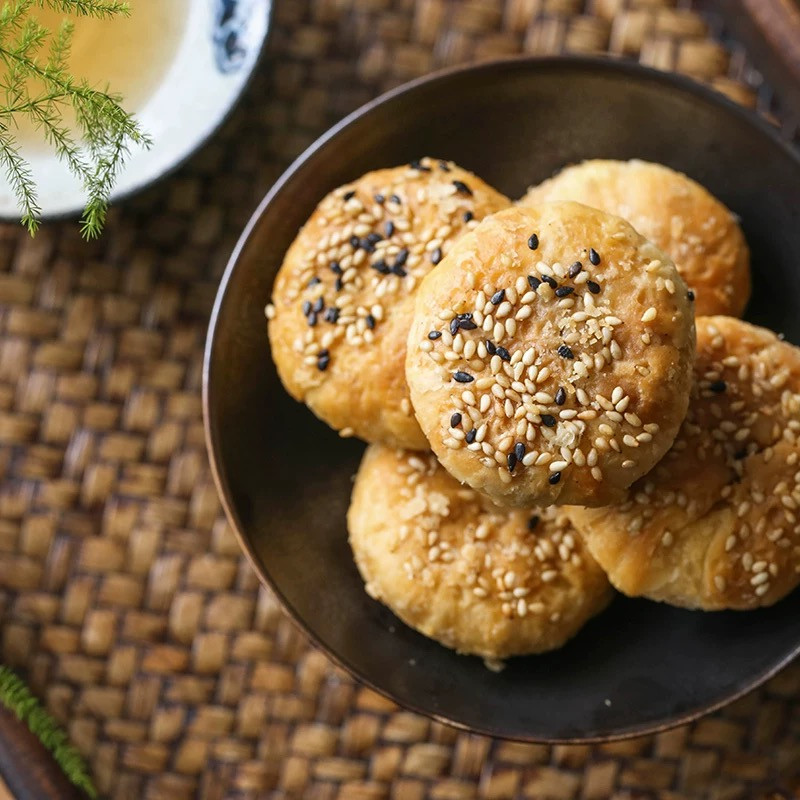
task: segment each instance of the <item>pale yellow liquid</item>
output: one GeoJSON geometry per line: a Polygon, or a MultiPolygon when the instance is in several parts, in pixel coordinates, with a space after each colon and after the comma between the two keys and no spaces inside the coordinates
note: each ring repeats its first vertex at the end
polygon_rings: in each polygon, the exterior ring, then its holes
{"type": "MultiPolygon", "coordinates": [[[[122,107],[131,114],[139,110],[158,86],[176,52],[185,28],[189,0],[129,0],[130,16],[116,15],[109,19],[97,19],[73,15],[67,17],[74,25],[69,70],[74,77],[86,79],[92,87],[122,95],[122,107]]],[[[49,9],[32,9],[31,14],[50,31],[58,32],[65,15],[49,9]]],[[[25,120],[18,120],[19,130],[15,133],[28,147],[45,144],[42,135],[25,120]]],[[[37,83],[31,90],[38,93],[41,85],[37,83]]]]}

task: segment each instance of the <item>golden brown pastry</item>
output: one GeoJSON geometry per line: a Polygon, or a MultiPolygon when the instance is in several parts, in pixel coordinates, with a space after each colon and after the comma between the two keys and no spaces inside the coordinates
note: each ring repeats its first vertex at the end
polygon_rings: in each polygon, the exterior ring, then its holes
{"type": "Polygon", "coordinates": [[[443,465],[455,478],[486,494],[499,504],[524,507],[557,504],[605,505],[623,499],[628,486],[652,468],[668,449],[686,412],[694,348],[694,315],[686,288],[670,259],[619,218],[574,202],[526,208],[515,207],[493,214],[459,240],[436,270],[419,287],[409,339],[406,374],[417,419],[443,465]]]}
{"type": "Polygon", "coordinates": [[[368,593],[388,606],[409,625],[457,651],[495,659],[556,649],[574,635],[584,623],[607,605],[612,593],[607,579],[561,513],[552,508],[536,512],[498,509],[476,492],[460,486],[437,462],[431,454],[412,453],[375,445],[367,449],[357,477],[348,517],[351,545],[368,593]]]}
{"type": "Polygon", "coordinates": [[[404,375],[405,344],[413,306],[413,294],[420,280],[448,252],[454,240],[487,214],[509,205],[510,201],[472,174],[449,162],[426,158],[406,166],[372,172],[324,197],[289,249],[275,282],[272,302],[267,308],[272,356],[288,392],[341,434],[413,448],[428,448],[412,412],[404,375]]]}
{"type": "Polygon", "coordinates": [[[729,317],[697,318],[697,356],[694,385],[688,415],[669,453],[652,472],[633,485],[626,503],[618,508],[569,510],[572,521],[584,535],[588,545],[617,588],[629,595],[641,595],[685,607],[705,609],[748,609],[775,603],[800,584],[800,349],[780,340],[774,333],[729,317]]]}
{"type": "Polygon", "coordinates": [[[742,232],[733,214],[703,187],[683,174],[662,165],[641,161],[590,160],[564,169],[554,177],[531,189],[519,202],[527,206],[545,202],[572,200],[584,203],[623,217],[639,232],[671,256],[683,278],[696,295],[696,311],[697,315],[720,314],[741,315],[750,296],[749,251],[742,232]]]}

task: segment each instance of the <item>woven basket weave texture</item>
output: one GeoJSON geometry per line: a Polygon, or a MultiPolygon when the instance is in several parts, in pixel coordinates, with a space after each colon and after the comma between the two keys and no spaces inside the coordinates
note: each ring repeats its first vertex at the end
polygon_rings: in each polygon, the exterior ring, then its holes
{"type": "Polygon", "coordinates": [[[103,239],[86,245],[72,223],[50,223],[31,241],[15,224],[0,227],[0,660],[20,669],[88,758],[102,795],[120,800],[183,800],[187,798],[308,798],[312,800],[483,800],[509,798],[753,798],[800,789],[800,664],[789,668],[762,689],[690,727],[605,746],[535,746],[500,742],[459,732],[397,708],[336,668],[297,631],[242,558],[211,481],[203,440],[200,394],[202,347],[215,289],[234,243],[254,206],[292,158],[342,115],[390,87],[439,67],[506,55],[607,52],[696,76],[746,104],[775,114],[775,100],[736,43],[725,40],[724,22],[666,0],[276,0],[273,34],[266,57],[244,101],[220,134],[175,176],[113,211],[103,239]]]}

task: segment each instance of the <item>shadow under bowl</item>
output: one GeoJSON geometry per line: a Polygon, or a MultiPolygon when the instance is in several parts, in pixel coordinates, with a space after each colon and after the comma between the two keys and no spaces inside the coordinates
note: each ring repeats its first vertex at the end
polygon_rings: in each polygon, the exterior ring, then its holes
{"type": "Polygon", "coordinates": [[[624,63],[595,59],[516,59],[446,71],[399,88],[357,111],[325,135],[293,164],[260,205],[239,241],[220,286],[208,337],[204,375],[205,423],[214,474],[228,516],[259,577],[275,591],[291,615],[330,656],[365,683],[411,709],[473,731],[520,740],[582,742],[640,735],[684,722],[731,701],[766,680],[800,652],[800,591],[771,608],[748,613],[697,613],[621,596],[563,649],[546,655],[512,659],[499,675],[487,670],[479,658],[459,656],[408,628],[365,593],[348,547],[345,515],[363,444],[340,438],[284,392],[270,359],[263,309],[286,248],[320,199],[330,190],[372,169],[400,164],[423,155],[453,159],[514,198],[567,163],[595,157],[654,160],[690,174],[740,215],[752,252],[754,291],[747,319],[785,333],[789,340],[800,344],[800,159],[764,121],[715,93],[684,78],[624,63]]]}

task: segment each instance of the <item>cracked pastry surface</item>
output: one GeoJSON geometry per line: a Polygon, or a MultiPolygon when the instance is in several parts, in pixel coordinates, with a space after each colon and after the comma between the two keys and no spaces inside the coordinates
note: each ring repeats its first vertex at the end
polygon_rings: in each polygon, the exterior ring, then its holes
{"type": "Polygon", "coordinates": [[[474,175],[447,161],[425,158],[405,166],[371,172],[329,194],[319,204],[290,247],[275,281],[271,303],[266,308],[272,356],[284,386],[294,398],[307,404],[316,415],[343,434],[413,448],[428,448],[409,403],[404,371],[405,345],[413,307],[413,296],[421,278],[439,262],[462,232],[475,226],[484,215],[508,206],[511,202],[474,175]]]}
{"type": "Polygon", "coordinates": [[[734,214],[702,186],[685,175],[660,164],[641,161],[590,160],[565,168],[553,177],[530,189],[518,203],[529,206],[544,202],[575,200],[623,217],[639,232],[667,253],[673,260],[690,289],[696,294],[696,314],[701,315],[726,314],[740,317],[748,301],[751,287],[748,247],[734,214]]]}
{"type": "Polygon", "coordinates": [[[442,464],[456,479],[486,494],[501,506],[544,506],[552,504],[606,505],[623,499],[628,486],[648,471],[670,447],[687,408],[694,345],[694,313],[687,289],[670,259],[620,218],[575,202],[525,208],[513,207],[494,214],[461,238],[419,288],[408,343],[406,374],[417,419],[442,464]]]}
{"type": "Polygon", "coordinates": [[[608,580],[574,532],[562,511],[552,508],[535,511],[499,509],[478,493],[459,485],[429,453],[412,453],[374,444],[367,449],[358,473],[348,514],[351,547],[368,593],[388,606],[406,623],[454,650],[493,659],[559,648],[610,601],[612,593],[608,580]]]}
{"type": "Polygon", "coordinates": [[[628,499],[618,508],[568,510],[570,517],[585,537],[588,546],[618,588],[628,595],[640,595],[684,607],[706,609],[749,609],[773,604],[800,584],[800,349],[783,341],[772,332],[729,317],[697,318],[697,360],[689,412],[671,449],[654,470],[631,487],[628,499]]]}

